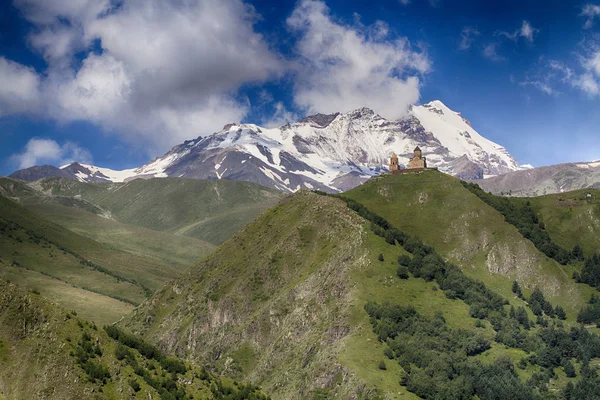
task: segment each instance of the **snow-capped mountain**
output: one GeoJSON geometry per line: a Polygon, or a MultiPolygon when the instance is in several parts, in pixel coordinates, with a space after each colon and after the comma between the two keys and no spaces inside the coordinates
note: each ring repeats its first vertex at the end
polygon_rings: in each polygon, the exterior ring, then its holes
{"type": "Polygon", "coordinates": [[[407,162],[415,147],[420,146],[430,165],[465,179],[483,178],[521,169],[516,160],[501,146],[481,136],[461,114],[453,111],[440,101],[434,101],[411,109],[408,117],[395,121],[386,120],[366,107],[348,113],[318,114],[279,128],[270,129],[251,124],[230,124],[211,136],[188,141],[175,147],[165,155],[139,168],[119,171],[76,163],[60,168],[80,181],[104,181],[121,182],[137,178],[160,177],[180,177],[200,179],[226,179],[250,181],[287,191],[295,191],[303,188],[336,191],[346,190],[359,184],[370,177],[387,170],[390,155],[394,152],[407,162]]]}

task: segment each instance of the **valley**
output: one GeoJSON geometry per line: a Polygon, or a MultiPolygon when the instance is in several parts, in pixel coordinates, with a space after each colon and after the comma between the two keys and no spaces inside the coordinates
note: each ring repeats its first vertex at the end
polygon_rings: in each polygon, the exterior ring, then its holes
{"type": "MultiPolygon", "coordinates": [[[[499,374],[517,388],[521,398],[550,398],[543,393],[562,393],[569,382],[576,393],[591,391],[566,375],[566,359],[579,377],[600,359],[593,345],[600,330],[589,324],[583,329],[577,320],[597,289],[572,277],[584,270],[582,261],[560,263],[546,255],[497,209],[460,180],[435,170],[420,173],[378,176],[341,195],[303,191],[287,196],[247,183],[164,178],[117,183],[88,183],[60,178],[46,178],[29,184],[7,178],[0,182],[3,221],[0,276],[30,291],[21,295],[53,301],[101,327],[116,322],[117,328],[193,365],[205,367],[213,376],[256,384],[275,399],[369,398],[440,398],[447,385],[438,368],[454,368],[457,380],[473,379],[474,374],[499,374]],[[588,345],[564,358],[540,361],[540,357],[566,350],[547,341],[547,335],[584,329],[588,345]],[[429,328],[460,339],[443,344],[433,337],[421,343],[415,335],[424,335],[429,328]],[[425,357],[443,358],[437,366],[422,364],[425,357]],[[414,342],[420,353],[410,353],[406,344],[414,342]],[[402,326],[426,330],[419,333],[403,330],[402,326]],[[403,326],[402,318],[413,322],[403,326]]],[[[596,191],[581,191],[528,199],[501,199],[520,208],[527,201],[552,241],[570,251],[578,243],[587,257],[595,253],[596,191]]],[[[461,388],[482,398],[489,398],[482,386],[462,384],[461,388]]],[[[136,373],[151,389],[152,380],[136,373]]],[[[109,383],[99,386],[105,391],[115,388],[109,383]]],[[[1,395],[17,390],[0,388],[1,395]]]]}

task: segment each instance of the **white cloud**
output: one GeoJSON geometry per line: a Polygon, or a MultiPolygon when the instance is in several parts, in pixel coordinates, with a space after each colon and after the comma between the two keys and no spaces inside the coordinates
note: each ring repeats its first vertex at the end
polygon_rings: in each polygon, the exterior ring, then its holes
{"type": "Polygon", "coordinates": [[[589,96],[593,97],[597,96],[600,92],[600,87],[596,78],[590,73],[586,73],[574,78],[571,82],[573,86],[580,89],[589,96]]]}
{"type": "Polygon", "coordinates": [[[484,57],[485,57],[493,61],[501,61],[505,59],[497,54],[496,46],[499,44],[495,43],[490,43],[484,47],[483,52],[484,57]]]}
{"type": "Polygon", "coordinates": [[[480,36],[480,32],[476,28],[468,27],[464,27],[461,33],[461,39],[458,46],[459,50],[468,50],[473,43],[476,37],[480,36]]]}
{"type": "Polygon", "coordinates": [[[521,27],[512,32],[512,33],[504,31],[500,31],[496,32],[496,36],[503,36],[513,41],[517,41],[519,37],[523,37],[527,43],[532,44],[534,40],[534,35],[540,31],[532,27],[528,21],[524,20],[523,19],[521,27]]]}
{"type": "Polygon", "coordinates": [[[39,103],[39,90],[40,80],[36,72],[32,69],[6,59],[0,56],[0,117],[11,114],[26,112],[34,112],[38,109],[39,103]]]}
{"type": "Polygon", "coordinates": [[[588,29],[592,27],[594,22],[594,19],[600,16],[600,6],[591,4],[588,4],[583,7],[581,15],[587,17],[583,28],[588,29]]]}
{"type": "Polygon", "coordinates": [[[302,0],[287,21],[288,28],[298,35],[298,40],[295,48],[298,59],[297,73],[294,92],[294,100],[297,105],[309,112],[321,112],[326,113],[351,110],[365,106],[370,107],[388,118],[399,118],[405,115],[409,107],[420,98],[420,76],[430,71],[431,63],[425,51],[414,51],[407,38],[389,39],[369,35],[370,30],[360,26],[351,27],[333,21],[328,8],[322,1],[312,0],[302,0]]]}
{"type": "Polygon", "coordinates": [[[519,83],[520,86],[532,86],[536,88],[546,94],[549,95],[557,94],[557,93],[548,83],[540,81],[534,81],[536,80],[532,81],[524,81],[519,83]]]}
{"type": "Polygon", "coordinates": [[[72,142],[65,142],[62,146],[52,139],[40,138],[31,138],[25,146],[23,152],[14,155],[9,158],[18,165],[20,169],[47,163],[62,165],[76,161],[84,163],[91,163],[92,158],[89,151],[72,142]]]}
{"type": "Polygon", "coordinates": [[[519,35],[524,38],[530,43],[533,43],[534,35],[534,33],[538,31],[538,30],[533,28],[528,21],[523,21],[520,31],[519,35]]]}
{"type": "Polygon", "coordinates": [[[282,102],[277,102],[274,106],[274,111],[273,115],[269,118],[263,120],[262,125],[268,128],[275,128],[280,127],[289,123],[295,122],[299,120],[299,115],[293,112],[288,110],[282,102]]]}
{"type": "Polygon", "coordinates": [[[31,45],[43,55],[49,66],[43,78],[27,68],[11,62],[9,70],[0,62],[0,113],[16,113],[34,109],[30,103],[28,107],[3,106],[3,98],[13,93],[1,83],[12,79],[17,73],[28,83],[15,86],[22,88],[21,98],[30,101],[34,88],[39,87],[38,99],[42,97],[43,109],[36,109],[41,115],[64,122],[83,120],[93,122],[131,142],[143,141],[150,152],[156,153],[185,139],[215,132],[226,122],[238,121],[246,115],[249,105],[247,100],[238,98],[238,90],[243,85],[260,83],[278,77],[283,73],[285,64],[278,55],[271,51],[265,39],[254,31],[254,24],[259,17],[253,8],[239,0],[124,0],[118,3],[107,0],[16,0],[15,4],[36,28],[29,38],[31,45]],[[75,54],[87,50],[87,55],[79,64],[75,54]]]}

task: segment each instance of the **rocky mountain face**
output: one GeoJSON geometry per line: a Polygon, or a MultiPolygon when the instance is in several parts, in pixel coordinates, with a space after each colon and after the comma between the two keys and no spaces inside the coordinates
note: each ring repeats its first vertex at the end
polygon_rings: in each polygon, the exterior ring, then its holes
{"type": "Polygon", "coordinates": [[[511,172],[498,176],[475,181],[483,190],[496,194],[500,194],[516,196],[537,196],[554,193],[558,193],[587,188],[600,188],[600,161],[580,163],[569,163],[511,172]]]}
{"type": "MultiPolygon", "coordinates": [[[[475,131],[468,121],[439,101],[413,107],[408,117],[390,122],[366,107],[346,113],[319,114],[308,117],[298,122],[273,129],[264,128],[251,124],[228,124],[220,131],[210,136],[188,141],[175,147],[162,157],[138,168],[120,171],[79,164],[67,165],[61,169],[80,181],[105,181],[120,182],[138,178],[173,176],[198,179],[223,179],[248,181],[290,192],[302,189],[319,189],[331,192],[347,190],[386,170],[390,155],[394,152],[407,162],[416,146],[420,147],[430,166],[464,179],[477,179],[519,170],[519,164],[503,147],[488,140],[475,131]]],[[[23,171],[18,171],[19,176],[28,177],[23,171]]]]}

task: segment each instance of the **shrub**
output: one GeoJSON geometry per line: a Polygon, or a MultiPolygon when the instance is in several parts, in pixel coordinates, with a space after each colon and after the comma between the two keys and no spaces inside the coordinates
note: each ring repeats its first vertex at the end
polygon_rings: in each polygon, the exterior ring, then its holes
{"type": "Polygon", "coordinates": [[[381,263],[382,262],[384,261],[384,257],[382,253],[380,253],[378,257],[378,259],[381,263]]]}
{"type": "Polygon", "coordinates": [[[411,261],[411,257],[407,255],[404,254],[398,257],[398,262],[401,266],[408,267],[411,261]]]}
{"type": "Polygon", "coordinates": [[[384,360],[381,360],[379,363],[378,368],[381,370],[387,370],[387,368],[384,360]]]}
{"type": "Polygon", "coordinates": [[[409,277],[408,269],[404,266],[400,266],[397,270],[397,276],[401,279],[408,279],[409,277]]]}

